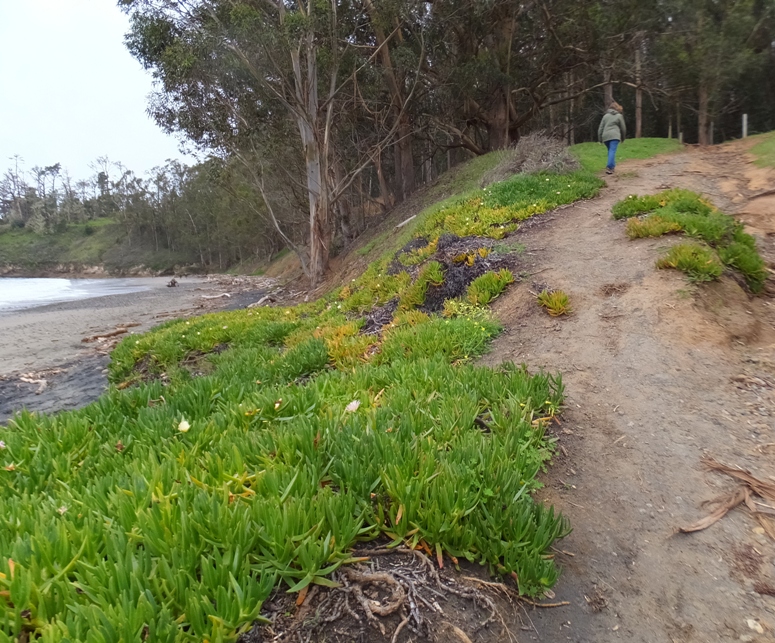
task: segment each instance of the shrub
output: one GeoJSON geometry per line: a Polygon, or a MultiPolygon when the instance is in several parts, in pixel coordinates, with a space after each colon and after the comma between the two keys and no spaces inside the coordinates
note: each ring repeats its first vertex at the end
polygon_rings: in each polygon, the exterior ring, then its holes
{"type": "Polygon", "coordinates": [[[674,246],[662,257],[657,262],[657,269],[674,268],[686,273],[691,281],[698,282],[711,281],[716,279],[723,273],[723,267],[714,252],[707,247],[694,244],[682,243],[674,246]]]}
{"type": "Polygon", "coordinates": [[[569,315],[572,311],[569,298],[567,294],[560,290],[545,290],[537,295],[537,300],[540,305],[545,308],[548,314],[552,316],[569,315]]]}
{"type": "Polygon", "coordinates": [[[509,270],[504,268],[497,272],[488,272],[472,281],[467,290],[467,298],[470,303],[476,305],[483,306],[488,304],[500,295],[507,286],[515,281],[513,275],[509,270]]]}
{"type": "Polygon", "coordinates": [[[579,170],[581,165],[578,159],[571,154],[566,144],[563,140],[549,136],[542,132],[534,132],[521,137],[514,147],[504,152],[497,166],[485,174],[481,182],[482,187],[507,179],[517,174],[528,174],[542,172],[565,174],[579,170]]]}

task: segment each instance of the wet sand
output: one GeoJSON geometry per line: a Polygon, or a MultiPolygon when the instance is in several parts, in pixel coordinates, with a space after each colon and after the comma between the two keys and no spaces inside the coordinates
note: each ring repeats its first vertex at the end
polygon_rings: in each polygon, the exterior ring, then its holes
{"type": "Polygon", "coordinates": [[[166,287],[169,278],[153,279],[150,290],[59,303],[0,315],[0,423],[4,423],[17,411],[23,409],[50,412],[81,407],[95,400],[107,387],[106,369],[109,359],[98,342],[83,343],[82,339],[111,332],[126,324],[139,324],[128,329],[130,333],[141,333],[167,320],[201,314],[215,310],[242,308],[258,300],[265,291],[257,281],[254,288],[246,287],[232,288],[220,281],[209,281],[203,278],[184,278],[175,289],[166,287]],[[230,291],[231,298],[206,299],[230,291]],[[45,386],[34,382],[25,382],[22,378],[30,380],[45,380],[45,386]]]}

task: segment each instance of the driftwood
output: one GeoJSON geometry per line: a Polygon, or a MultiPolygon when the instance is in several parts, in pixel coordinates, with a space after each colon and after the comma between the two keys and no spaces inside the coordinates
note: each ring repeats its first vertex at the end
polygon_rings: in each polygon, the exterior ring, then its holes
{"type": "Polygon", "coordinates": [[[120,327],[112,331],[88,337],[81,339],[82,343],[88,343],[108,338],[117,336],[128,332],[128,327],[120,327]]]}
{"type": "Polygon", "coordinates": [[[414,215],[400,223],[395,226],[395,229],[398,229],[402,227],[411,221],[416,218],[417,215],[414,215]]]}
{"type": "Polygon", "coordinates": [[[200,296],[204,299],[208,299],[209,300],[222,298],[227,297],[225,298],[230,298],[232,294],[226,293],[225,292],[218,295],[204,295],[200,296]]]}
{"type": "Polygon", "coordinates": [[[247,306],[248,309],[259,307],[267,303],[272,303],[276,301],[275,298],[270,295],[265,295],[260,299],[256,302],[247,306]]]}
{"type": "Polygon", "coordinates": [[[742,504],[751,512],[771,539],[775,540],[775,527],[767,516],[775,516],[775,507],[755,500],[754,495],[758,496],[766,501],[775,502],[775,483],[752,476],[751,472],[740,467],[727,465],[709,457],[705,457],[702,462],[708,469],[728,475],[741,483],[736,489],[707,503],[712,505],[716,505],[716,509],[710,514],[691,525],[679,528],[680,532],[689,533],[705,529],[721,519],[731,510],[742,504]]]}

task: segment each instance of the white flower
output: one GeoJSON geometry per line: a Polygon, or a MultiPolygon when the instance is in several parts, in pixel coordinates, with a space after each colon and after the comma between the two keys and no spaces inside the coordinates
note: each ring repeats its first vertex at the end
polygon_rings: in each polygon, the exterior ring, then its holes
{"type": "Polygon", "coordinates": [[[4,441],[0,440],[0,449],[5,449],[6,447],[6,445],[4,441]]]}
{"type": "Polygon", "coordinates": [[[184,433],[188,432],[190,428],[190,424],[184,419],[182,419],[178,426],[178,431],[184,433]]]}
{"type": "Polygon", "coordinates": [[[360,404],[361,404],[359,400],[355,400],[351,402],[345,407],[345,412],[354,412],[359,408],[360,404]]]}
{"type": "Polygon", "coordinates": [[[60,506],[57,510],[57,512],[61,515],[65,515],[63,514],[67,511],[67,507],[65,506],[60,506]]]}
{"type": "Polygon", "coordinates": [[[226,329],[229,327],[226,325],[225,325],[221,328],[226,329]]]}

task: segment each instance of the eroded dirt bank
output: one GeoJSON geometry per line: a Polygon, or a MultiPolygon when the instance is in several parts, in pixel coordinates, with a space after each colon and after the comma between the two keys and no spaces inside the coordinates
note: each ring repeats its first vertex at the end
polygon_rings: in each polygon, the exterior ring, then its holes
{"type": "MultiPolygon", "coordinates": [[[[750,469],[764,479],[775,473],[771,447],[775,439],[775,348],[774,313],[769,295],[752,299],[731,279],[694,288],[679,273],[654,269],[659,250],[675,242],[674,238],[628,241],[623,223],[611,220],[611,205],[627,195],[680,187],[701,191],[729,213],[748,210],[752,188],[740,148],[688,152],[624,166],[598,199],[556,212],[520,238],[534,264],[531,278],[510,290],[494,307],[507,328],[483,362],[493,365],[505,359],[563,373],[569,405],[558,430],[560,449],[542,495],[570,517],[575,532],[558,546],[572,555],[557,553],[565,571],[556,588],[556,600],[570,602],[566,607],[530,612],[536,632],[516,632],[521,639],[564,641],[770,641],[775,631],[775,599],[765,591],[775,585],[775,547],[752,517],[739,508],[705,531],[687,535],[675,531],[710,512],[701,504],[734,487],[732,480],[704,470],[700,463],[704,454],[750,469]],[[539,310],[530,291],[544,284],[567,291],[576,312],[568,319],[552,319],[539,310]]],[[[760,236],[775,220],[775,211],[757,219],[760,236]]],[[[771,238],[761,236],[762,248],[769,252],[771,238]]]]}

